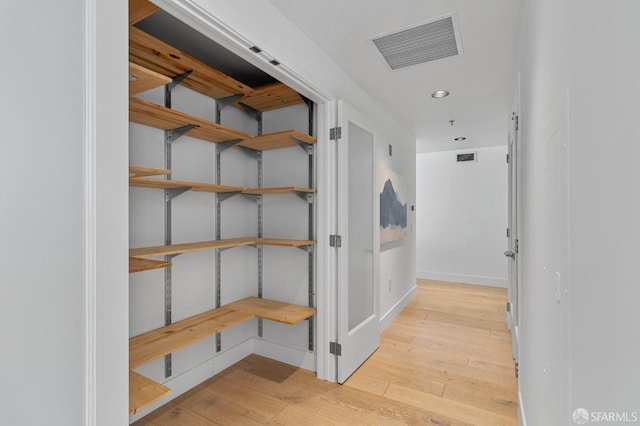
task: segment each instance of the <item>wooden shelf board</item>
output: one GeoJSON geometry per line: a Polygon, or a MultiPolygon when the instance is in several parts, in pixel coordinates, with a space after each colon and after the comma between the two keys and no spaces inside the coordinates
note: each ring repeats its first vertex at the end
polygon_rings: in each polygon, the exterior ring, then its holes
{"type": "Polygon", "coordinates": [[[173,78],[189,71],[194,71],[181,82],[182,85],[215,99],[241,94],[248,94],[252,92],[252,88],[209,66],[135,27],[129,27],[129,57],[130,61],[138,64],[166,76],[173,78]]]}
{"type": "Polygon", "coordinates": [[[312,316],[316,313],[316,309],[293,304],[289,304],[255,297],[250,297],[232,303],[225,306],[234,310],[253,314],[256,317],[292,325],[304,320],[312,316]]]}
{"type": "Polygon", "coordinates": [[[251,245],[267,245],[287,247],[297,247],[316,244],[314,240],[302,240],[274,238],[263,238],[241,237],[243,238],[224,239],[199,242],[186,243],[148,247],[136,248],[130,249],[129,253],[130,257],[134,257],[143,258],[176,254],[207,250],[227,248],[251,245]]]}
{"type": "Polygon", "coordinates": [[[240,192],[244,189],[241,187],[230,186],[202,183],[183,181],[141,177],[130,177],[129,182],[130,186],[137,187],[166,189],[190,187],[190,190],[203,192],[220,193],[240,192]]]}
{"type": "Polygon", "coordinates": [[[260,245],[266,245],[288,247],[299,247],[304,246],[311,245],[315,244],[315,240],[298,240],[292,239],[270,238],[255,238],[253,243],[260,245]]]}
{"type": "Polygon", "coordinates": [[[221,307],[152,331],[130,339],[130,347],[129,356],[130,368],[135,368],[183,348],[216,333],[253,318],[253,315],[243,312],[221,307]]]}
{"type": "Polygon", "coordinates": [[[171,171],[167,169],[162,169],[152,168],[137,166],[129,165],[129,178],[136,177],[156,176],[161,175],[170,175],[171,171]]]}
{"type": "Polygon", "coordinates": [[[275,194],[285,194],[295,192],[313,193],[317,191],[311,188],[291,187],[278,187],[276,188],[255,188],[245,189],[241,192],[244,194],[260,195],[275,194]]]}
{"type": "Polygon", "coordinates": [[[157,87],[163,86],[171,82],[171,79],[163,75],[150,70],[129,61],[129,97],[157,87]]]}
{"type": "Polygon", "coordinates": [[[237,238],[233,239],[227,239],[177,244],[130,249],[130,256],[135,257],[150,257],[184,253],[207,250],[227,248],[255,244],[255,239],[251,238],[237,238]]]}
{"type": "Polygon", "coordinates": [[[142,258],[133,257],[129,257],[129,273],[133,273],[145,271],[150,270],[163,268],[171,266],[171,262],[162,261],[142,258]]]}
{"type": "Polygon", "coordinates": [[[301,96],[295,91],[283,83],[278,82],[255,88],[249,86],[211,67],[164,42],[134,27],[130,27],[129,40],[129,55],[130,61],[168,77],[172,78],[190,71],[194,71],[180,83],[189,88],[212,98],[218,99],[235,95],[242,95],[244,96],[233,104],[240,108],[239,101],[259,111],[265,111],[303,103],[301,96]]]}
{"type": "Polygon", "coordinates": [[[190,130],[186,135],[211,142],[222,142],[232,140],[252,138],[249,134],[225,127],[182,112],[161,106],[150,102],[135,98],[130,98],[129,103],[129,117],[130,121],[164,130],[169,130],[188,125],[195,125],[196,127],[190,130]]]}
{"type": "Polygon", "coordinates": [[[129,416],[135,414],[144,408],[161,399],[170,393],[171,391],[168,387],[153,381],[131,370],[129,372],[129,416]]]}
{"type": "Polygon", "coordinates": [[[234,106],[241,108],[241,103],[246,105],[254,109],[262,112],[285,107],[302,103],[304,102],[299,94],[288,86],[280,82],[276,82],[268,85],[258,87],[234,103],[234,106]]]}
{"type": "Polygon", "coordinates": [[[297,146],[296,139],[307,144],[312,144],[316,143],[316,138],[308,135],[296,130],[288,130],[254,137],[245,140],[237,145],[256,150],[261,151],[297,146]]]}
{"type": "Polygon", "coordinates": [[[129,340],[129,356],[130,368],[135,368],[183,348],[214,334],[256,317],[262,318],[289,324],[295,324],[315,314],[316,309],[296,305],[255,298],[247,298],[200,314],[134,337],[129,340]]]}
{"type": "Polygon", "coordinates": [[[133,25],[151,15],[160,9],[160,8],[147,0],[129,0],[129,24],[133,25]]]}

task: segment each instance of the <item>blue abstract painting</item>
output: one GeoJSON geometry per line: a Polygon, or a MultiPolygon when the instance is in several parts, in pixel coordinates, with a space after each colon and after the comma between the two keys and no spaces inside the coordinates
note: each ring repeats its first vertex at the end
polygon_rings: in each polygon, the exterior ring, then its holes
{"type": "Polygon", "coordinates": [[[407,236],[407,211],[406,188],[404,178],[396,173],[389,169],[383,168],[380,172],[380,244],[402,239],[407,236]]]}

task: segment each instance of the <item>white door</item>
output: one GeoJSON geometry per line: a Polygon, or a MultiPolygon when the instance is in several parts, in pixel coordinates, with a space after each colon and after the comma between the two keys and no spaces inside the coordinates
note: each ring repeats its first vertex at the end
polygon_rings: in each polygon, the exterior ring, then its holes
{"type": "Polygon", "coordinates": [[[518,202],[518,190],[519,186],[518,177],[519,175],[518,170],[519,160],[518,151],[519,117],[516,111],[512,115],[508,147],[508,227],[508,235],[509,247],[505,254],[509,259],[509,278],[508,301],[507,322],[511,331],[512,346],[513,356],[516,363],[518,363],[519,321],[519,299],[520,295],[519,282],[519,271],[518,202]]]}
{"type": "Polygon", "coordinates": [[[338,234],[341,238],[341,247],[337,248],[338,252],[337,309],[337,341],[334,347],[337,359],[337,381],[342,384],[379,346],[380,334],[378,308],[378,285],[376,248],[378,227],[378,205],[375,192],[376,175],[374,134],[367,120],[343,102],[338,102],[338,121],[341,135],[338,141],[338,164],[337,168],[338,196],[338,234]]]}

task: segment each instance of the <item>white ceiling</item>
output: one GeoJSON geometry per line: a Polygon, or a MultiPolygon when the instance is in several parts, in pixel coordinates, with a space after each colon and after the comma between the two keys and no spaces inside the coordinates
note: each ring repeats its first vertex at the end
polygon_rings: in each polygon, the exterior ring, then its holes
{"type": "Polygon", "coordinates": [[[519,25],[522,0],[268,0],[324,51],[355,80],[417,137],[417,153],[501,145],[506,144],[509,115],[512,101],[519,25]],[[373,46],[372,37],[430,21],[451,12],[457,12],[463,55],[443,59],[392,71],[373,46]],[[451,92],[449,97],[442,99],[432,99],[430,93],[443,88],[451,92]],[[467,137],[465,142],[452,141],[457,136],[467,137]],[[453,126],[448,123],[452,118],[455,122],[453,126]]]}

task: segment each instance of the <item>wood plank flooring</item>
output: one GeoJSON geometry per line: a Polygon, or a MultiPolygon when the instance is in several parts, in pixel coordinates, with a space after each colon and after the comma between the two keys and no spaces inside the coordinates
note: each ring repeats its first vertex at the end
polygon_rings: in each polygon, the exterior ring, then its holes
{"type": "Polygon", "coordinates": [[[135,423],[136,426],[243,425],[357,425],[517,425],[517,386],[510,346],[510,337],[505,320],[506,289],[423,280],[418,280],[418,294],[383,333],[380,347],[342,386],[318,380],[313,373],[255,355],[250,356],[135,423]]]}

